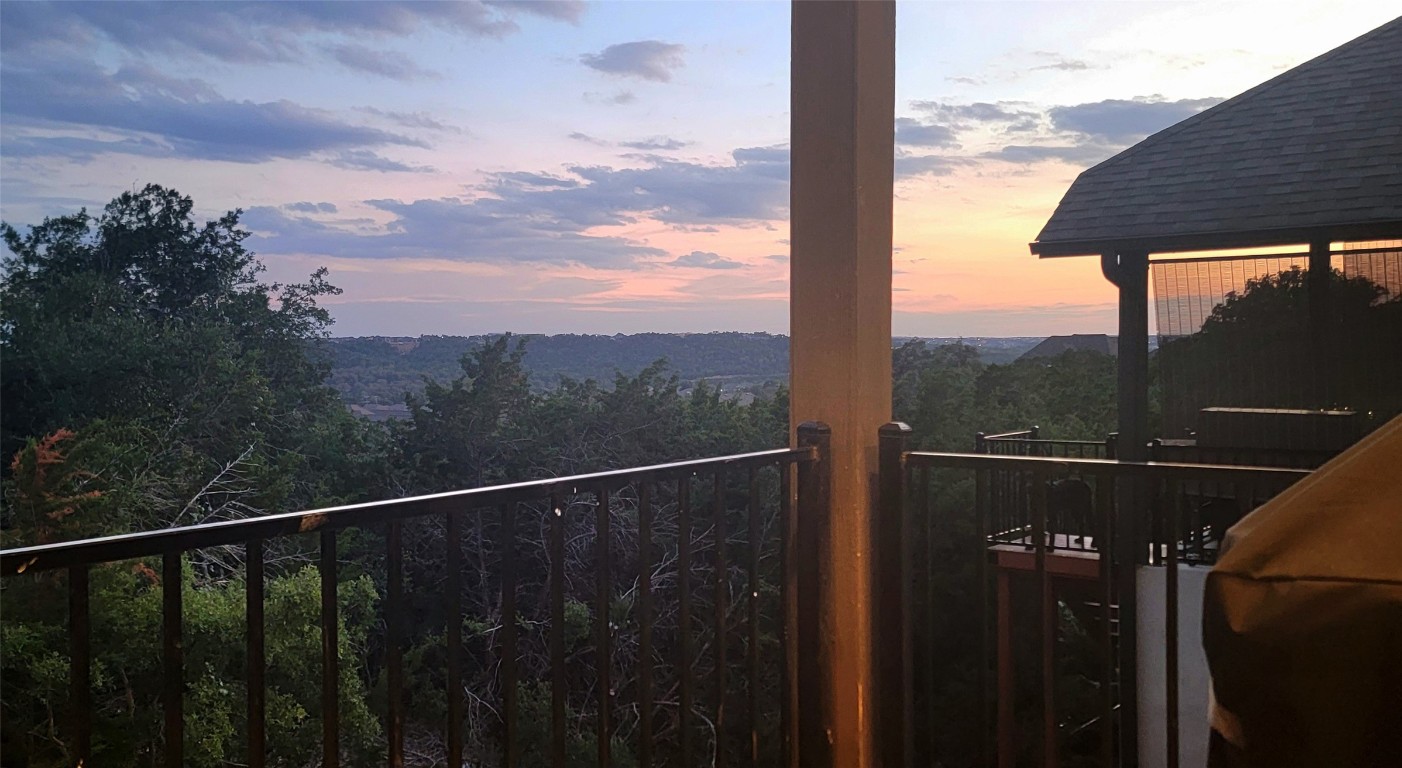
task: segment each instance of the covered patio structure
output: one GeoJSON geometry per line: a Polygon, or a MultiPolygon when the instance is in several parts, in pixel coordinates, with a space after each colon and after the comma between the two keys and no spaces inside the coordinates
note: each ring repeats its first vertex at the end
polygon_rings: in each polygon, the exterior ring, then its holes
{"type": "MultiPolygon", "coordinates": [[[[1329,289],[1335,268],[1386,285],[1402,278],[1402,22],[1402,17],[1152,136],[1077,177],[1030,248],[1038,257],[1099,256],[1104,276],[1118,288],[1118,458],[1123,461],[1150,460],[1149,291],[1152,273],[1158,297],[1159,335],[1193,333],[1226,293],[1241,290],[1247,278],[1297,265],[1307,270],[1309,347],[1312,409],[1330,408],[1330,351],[1323,330],[1330,311],[1329,289]]],[[[1119,488],[1120,532],[1114,559],[1122,612],[1120,663],[1123,689],[1121,723],[1142,723],[1136,699],[1136,655],[1146,644],[1135,635],[1134,596],[1143,521],[1124,510],[1142,507],[1133,487],[1119,488]]],[[[1121,728],[1122,754],[1137,755],[1135,727],[1121,728]]]]}

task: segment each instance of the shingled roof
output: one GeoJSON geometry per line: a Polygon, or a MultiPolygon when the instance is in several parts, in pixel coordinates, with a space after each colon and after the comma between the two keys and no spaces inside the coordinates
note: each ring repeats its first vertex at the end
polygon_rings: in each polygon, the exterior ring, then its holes
{"type": "Polygon", "coordinates": [[[1402,17],[1158,133],[1079,175],[1030,249],[1041,256],[1093,255],[1110,252],[1158,252],[1276,245],[1317,241],[1389,239],[1402,237],[1402,17]]]}

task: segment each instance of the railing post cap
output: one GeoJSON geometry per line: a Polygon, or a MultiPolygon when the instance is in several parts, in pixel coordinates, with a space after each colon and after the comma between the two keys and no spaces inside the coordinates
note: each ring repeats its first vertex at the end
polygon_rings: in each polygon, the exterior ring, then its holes
{"type": "Polygon", "coordinates": [[[882,437],[902,437],[908,435],[913,432],[912,428],[907,424],[899,421],[891,421],[882,425],[879,429],[879,435],[882,437]]]}
{"type": "Polygon", "coordinates": [[[803,422],[797,426],[796,431],[801,434],[804,433],[831,434],[831,428],[827,423],[813,420],[803,422]]]}

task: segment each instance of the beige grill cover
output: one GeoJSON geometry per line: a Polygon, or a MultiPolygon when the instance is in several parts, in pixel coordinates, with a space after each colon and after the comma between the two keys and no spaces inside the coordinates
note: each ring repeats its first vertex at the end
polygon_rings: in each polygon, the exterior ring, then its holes
{"type": "Polygon", "coordinates": [[[1208,577],[1204,602],[1203,640],[1213,681],[1213,741],[1209,763],[1213,768],[1402,766],[1402,417],[1396,418],[1238,523],[1228,532],[1222,556],[1208,577]]]}

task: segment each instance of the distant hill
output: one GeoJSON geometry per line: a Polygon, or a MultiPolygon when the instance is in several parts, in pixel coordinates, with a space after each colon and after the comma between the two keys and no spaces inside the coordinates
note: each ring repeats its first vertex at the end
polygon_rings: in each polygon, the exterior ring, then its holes
{"type": "MultiPolygon", "coordinates": [[[[627,335],[523,335],[527,348],[524,362],[535,387],[552,387],[563,377],[611,382],[617,373],[633,375],[663,357],[685,385],[703,379],[729,392],[740,392],[787,379],[789,337],[764,333],[717,332],[688,334],[647,333],[627,335]]],[[[354,337],[330,339],[327,346],[332,362],[331,383],[348,403],[364,406],[361,415],[398,416],[401,408],[374,408],[402,404],[405,392],[420,392],[425,376],[444,383],[460,375],[459,359],[489,336],[423,336],[416,337],[354,337]]],[[[978,348],[985,363],[1008,363],[1042,339],[1038,338],[931,338],[927,343],[965,343],[978,348]]],[[[897,346],[911,337],[897,337],[897,346]]]]}
{"type": "Polygon", "coordinates": [[[1049,337],[1021,355],[1020,359],[1048,358],[1055,357],[1069,351],[1091,351],[1112,356],[1117,356],[1118,337],[1104,334],[1075,334],[1049,337]]]}

